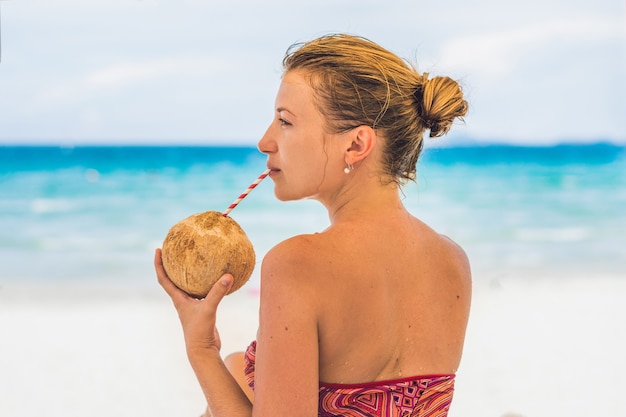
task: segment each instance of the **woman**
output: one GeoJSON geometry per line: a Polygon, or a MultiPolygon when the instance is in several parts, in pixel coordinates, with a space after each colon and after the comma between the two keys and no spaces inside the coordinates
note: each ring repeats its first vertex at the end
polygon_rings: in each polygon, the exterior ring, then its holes
{"type": "Polygon", "coordinates": [[[257,146],[266,156],[277,199],[284,201],[313,198],[327,208],[331,226],[322,232],[292,237],[271,249],[262,261],[259,329],[256,340],[244,355],[231,356],[227,362],[244,364],[229,370],[220,355],[220,340],[214,325],[217,306],[232,284],[232,277],[225,274],[204,300],[195,300],[176,288],[165,275],[158,250],[154,259],[159,281],[174,302],[183,327],[188,356],[208,402],[207,416],[224,416],[446,416],[452,396],[454,375],[459,365],[470,306],[471,281],[468,260],[460,247],[410,214],[401,203],[400,186],[414,177],[425,131],[432,137],[445,135],[455,118],[465,116],[468,106],[457,83],[446,76],[429,79],[427,74],[420,74],[395,55],[366,39],[347,35],[329,35],[290,49],[285,57],[283,78],[277,95],[274,119],[257,146]],[[245,383],[246,377],[254,389],[254,395],[247,396],[245,383]]]}

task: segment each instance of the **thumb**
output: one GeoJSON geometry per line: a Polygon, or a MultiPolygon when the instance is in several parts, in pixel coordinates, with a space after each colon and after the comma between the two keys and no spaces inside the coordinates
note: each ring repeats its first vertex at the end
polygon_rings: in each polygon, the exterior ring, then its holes
{"type": "Polygon", "coordinates": [[[234,281],[234,277],[230,274],[225,274],[214,284],[205,298],[206,302],[213,304],[216,308],[219,303],[223,298],[229,292],[232,287],[234,281]]]}

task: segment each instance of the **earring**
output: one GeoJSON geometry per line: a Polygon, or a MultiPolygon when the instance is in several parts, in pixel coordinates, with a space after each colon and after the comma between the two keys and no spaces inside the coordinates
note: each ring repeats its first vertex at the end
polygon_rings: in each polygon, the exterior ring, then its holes
{"type": "Polygon", "coordinates": [[[345,174],[349,174],[353,168],[353,165],[348,163],[346,167],[344,168],[344,172],[345,174]]]}

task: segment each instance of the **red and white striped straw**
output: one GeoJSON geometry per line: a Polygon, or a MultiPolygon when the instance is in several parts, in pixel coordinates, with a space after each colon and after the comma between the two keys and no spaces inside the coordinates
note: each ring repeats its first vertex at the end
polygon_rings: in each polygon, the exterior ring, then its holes
{"type": "Polygon", "coordinates": [[[268,176],[271,170],[267,169],[240,195],[222,214],[226,218],[230,212],[254,189],[264,178],[268,176]]]}

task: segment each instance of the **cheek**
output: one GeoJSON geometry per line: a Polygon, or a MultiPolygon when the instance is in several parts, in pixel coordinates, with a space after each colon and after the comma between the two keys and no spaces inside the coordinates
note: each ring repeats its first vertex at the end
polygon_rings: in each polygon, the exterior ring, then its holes
{"type": "Polygon", "coordinates": [[[317,146],[311,146],[311,139],[300,141],[299,146],[293,146],[288,149],[283,149],[283,157],[285,162],[289,164],[292,170],[301,171],[314,171],[324,165],[327,159],[326,155],[324,153],[323,149],[317,146]]]}
{"type": "Polygon", "coordinates": [[[303,173],[310,182],[318,182],[322,180],[327,174],[327,170],[329,165],[329,160],[327,155],[323,153],[319,152],[310,151],[309,155],[305,155],[299,166],[303,173]]]}
{"type": "Polygon", "coordinates": [[[287,200],[307,198],[317,194],[326,181],[329,174],[326,169],[328,163],[327,158],[321,158],[316,155],[306,154],[295,155],[290,159],[288,169],[284,174],[284,181],[276,184],[275,190],[275,194],[278,199],[283,201],[287,200]]]}
{"type": "MultiPolygon", "coordinates": [[[[330,158],[329,151],[324,145],[323,139],[316,135],[300,135],[292,138],[288,145],[281,148],[281,157],[286,171],[286,183],[291,186],[299,188],[300,191],[305,193],[313,191],[319,186],[330,173],[329,168],[339,163],[339,161],[334,161],[330,158]]],[[[336,171],[342,172],[343,166],[336,171]]]]}

